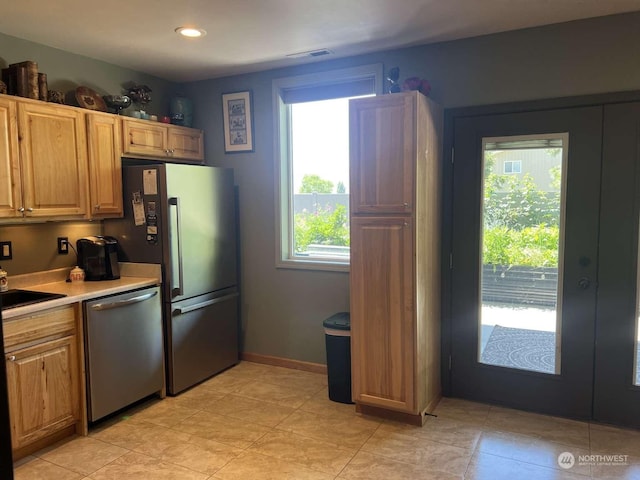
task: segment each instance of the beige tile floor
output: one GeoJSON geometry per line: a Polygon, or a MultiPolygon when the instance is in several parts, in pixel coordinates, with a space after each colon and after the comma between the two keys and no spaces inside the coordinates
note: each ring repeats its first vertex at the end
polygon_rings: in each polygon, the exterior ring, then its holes
{"type": "Polygon", "coordinates": [[[94,427],[88,437],[75,437],[41,451],[19,462],[16,468],[16,480],[318,480],[509,479],[573,479],[600,478],[640,479],[640,431],[626,430],[523,412],[456,399],[444,398],[423,429],[356,414],[353,406],[328,401],[326,376],[305,372],[244,362],[175,398],[152,399],[94,427]],[[591,464],[579,461],[581,455],[619,455],[626,464],[606,465],[602,461],[591,464]],[[557,459],[562,452],[572,453],[577,462],[569,469],[560,468],[557,459]]]}

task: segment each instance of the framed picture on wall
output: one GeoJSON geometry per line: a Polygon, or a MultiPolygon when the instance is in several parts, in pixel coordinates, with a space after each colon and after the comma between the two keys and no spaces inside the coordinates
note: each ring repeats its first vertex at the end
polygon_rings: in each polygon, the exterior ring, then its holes
{"type": "Polygon", "coordinates": [[[254,150],[253,143],[253,127],[251,97],[251,91],[242,91],[244,92],[227,93],[222,95],[223,111],[223,119],[225,143],[225,153],[246,152],[250,152],[254,150]]]}

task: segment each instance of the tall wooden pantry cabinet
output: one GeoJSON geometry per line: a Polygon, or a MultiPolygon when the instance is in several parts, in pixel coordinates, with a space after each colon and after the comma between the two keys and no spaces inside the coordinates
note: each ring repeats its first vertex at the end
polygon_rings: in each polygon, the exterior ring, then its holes
{"type": "Polygon", "coordinates": [[[350,162],[351,256],[350,277],[351,301],[352,390],[357,411],[385,416],[420,425],[427,419],[424,414],[433,410],[440,398],[440,168],[443,117],[442,108],[417,91],[350,100],[350,162]]]}

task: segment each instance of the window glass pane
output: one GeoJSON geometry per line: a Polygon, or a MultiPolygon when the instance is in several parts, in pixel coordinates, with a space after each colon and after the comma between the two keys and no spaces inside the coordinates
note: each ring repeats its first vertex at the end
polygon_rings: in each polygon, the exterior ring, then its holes
{"type": "Polygon", "coordinates": [[[481,277],[481,306],[479,332],[479,362],[492,365],[555,374],[561,372],[559,363],[561,304],[561,266],[563,229],[562,212],[564,181],[567,150],[567,134],[551,134],[547,136],[510,137],[505,139],[488,138],[483,140],[483,179],[481,277]]]}
{"type": "Polygon", "coordinates": [[[291,160],[293,209],[291,213],[293,229],[293,255],[298,257],[339,258],[349,259],[349,115],[348,98],[291,104],[291,160]]]}

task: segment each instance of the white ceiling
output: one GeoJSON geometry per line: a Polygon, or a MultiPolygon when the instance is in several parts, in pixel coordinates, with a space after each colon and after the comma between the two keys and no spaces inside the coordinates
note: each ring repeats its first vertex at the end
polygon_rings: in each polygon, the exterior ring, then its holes
{"type": "Polygon", "coordinates": [[[0,32],[176,81],[190,81],[255,71],[319,60],[310,57],[288,58],[291,54],[329,48],[334,54],[320,58],[327,59],[399,47],[436,42],[612,14],[640,10],[640,0],[99,0],[14,0],[4,2],[0,10],[0,32]],[[185,25],[195,25],[209,32],[204,38],[193,40],[178,37],[173,29],[185,25]]]}

